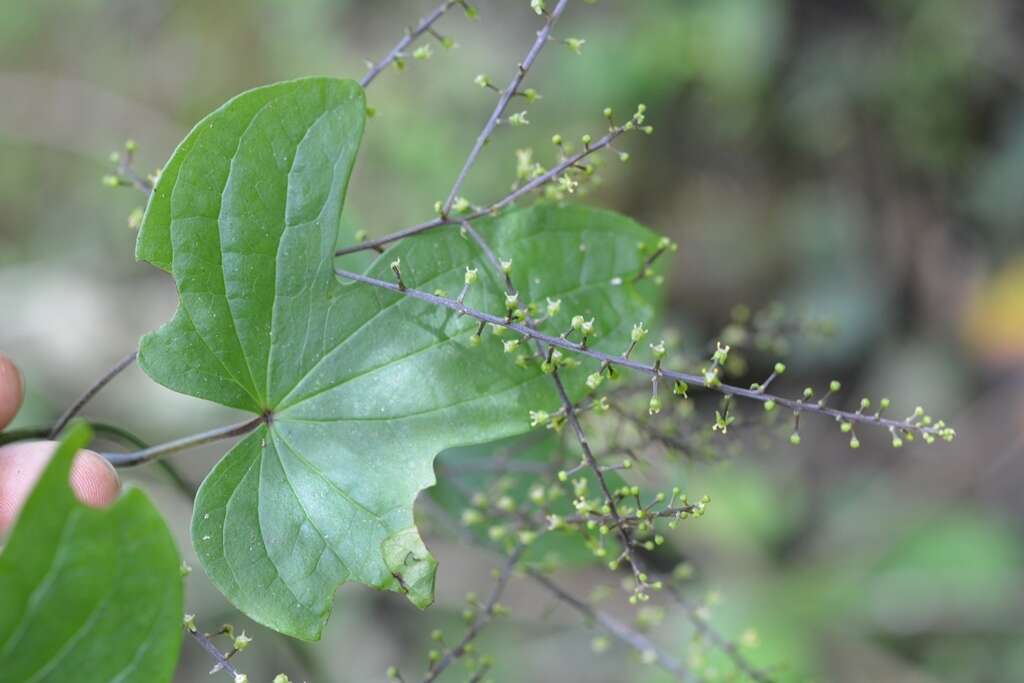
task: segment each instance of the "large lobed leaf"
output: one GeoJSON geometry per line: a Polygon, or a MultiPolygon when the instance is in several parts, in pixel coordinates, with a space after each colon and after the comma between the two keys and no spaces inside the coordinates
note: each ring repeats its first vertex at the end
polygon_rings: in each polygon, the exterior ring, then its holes
{"type": "MultiPolygon", "coordinates": [[[[444,448],[505,438],[528,429],[527,410],[558,407],[550,380],[535,367],[518,368],[494,338],[470,348],[475,320],[385,290],[336,281],[333,265],[343,198],[365,121],[363,91],[352,81],[312,78],[277,84],[242,94],[200,122],[171,158],[155,190],[139,235],[138,256],[172,272],[181,298],[174,320],[142,340],[139,363],[153,379],[175,390],[266,416],[266,422],[235,446],[207,477],[197,497],[192,526],[193,543],[211,579],[240,610],[271,628],[300,638],[318,639],[338,584],[351,580],[406,593],[418,607],[432,602],[434,565],[412,522],[416,493],[433,484],[432,458],[444,448]]],[[[636,242],[653,240],[652,233],[619,215],[590,209],[538,206],[477,223],[498,254],[512,259],[524,301],[562,298],[563,313],[544,325],[562,333],[574,313],[595,316],[605,348],[622,351],[632,322],[653,317],[654,286],[647,281],[631,282],[642,261],[636,242]]],[[[466,266],[478,267],[482,276],[466,303],[490,311],[504,311],[502,288],[473,244],[450,227],[401,243],[370,265],[369,274],[393,280],[388,264],[398,257],[408,286],[458,294],[466,266]]],[[[565,375],[574,396],[580,395],[583,367],[565,375]]]]}
{"type": "Polygon", "coordinates": [[[109,510],[90,509],[76,500],[68,482],[73,455],[89,441],[89,429],[81,422],[70,430],[31,494],[0,557],[0,683],[170,681],[174,672],[181,643],[183,602],[179,555],[167,526],[145,494],[137,489],[127,490],[109,510]]]}

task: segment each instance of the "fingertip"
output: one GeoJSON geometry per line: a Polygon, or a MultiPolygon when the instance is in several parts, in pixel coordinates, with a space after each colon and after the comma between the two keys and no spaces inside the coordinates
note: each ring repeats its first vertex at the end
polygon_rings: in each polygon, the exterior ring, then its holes
{"type": "Polygon", "coordinates": [[[120,482],[114,469],[107,460],[94,451],[82,449],[76,456],[71,468],[70,481],[71,486],[77,497],[82,503],[95,507],[105,507],[113,503],[119,495],[120,489],[120,482]]]}
{"type": "Polygon", "coordinates": [[[0,429],[6,427],[13,419],[19,410],[23,397],[23,383],[21,374],[12,361],[4,354],[0,352],[0,429]]]}
{"type": "MultiPolygon", "coordinates": [[[[51,458],[56,446],[53,441],[38,441],[17,443],[0,448],[0,534],[4,533],[13,525],[18,514],[51,458]]],[[[114,502],[120,493],[120,484],[117,474],[105,458],[90,450],[81,450],[76,455],[71,468],[69,483],[77,499],[84,504],[94,507],[105,507],[114,502]]]]}

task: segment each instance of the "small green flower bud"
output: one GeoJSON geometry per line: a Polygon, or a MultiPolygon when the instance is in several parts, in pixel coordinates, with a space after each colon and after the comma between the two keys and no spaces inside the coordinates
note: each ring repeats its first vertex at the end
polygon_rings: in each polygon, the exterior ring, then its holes
{"type": "Polygon", "coordinates": [[[507,340],[503,342],[504,353],[512,353],[516,351],[520,343],[519,339],[513,339],[511,340],[507,340]]]}
{"type": "Polygon", "coordinates": [[[502,272],[506,274],[510,274],[512,270],[512,259],[504,260],[499,258],[499,265],[502,272]]]}
{"type": "Polygon", "coordinates": [[[466,267],[464,281],[466,285],[471,285],[475,284],[478,280],[478,269],[466,267]]]}
{"type": "Polygon", "coordinates": [[[462,511],[461,518],[462,524],[466,526],[471,526],[479,524],[484,521],[484,516],[477,510],[472,508],[468,508],[462,511]]]}
{"type": "Polygon", "coordinates": [[[531,0],[530,5],[531,9],[538,15],[542,15],[545,10],[545,0],[531,0]]]}
{"type": "Polygon", "coordinates": [[[586,379],[586,385],[591,391],[595,390],[599,387],[603,380],[603,375],[598,372],[594,372],[589,375],[586,379]]]}
{"type": "Polygon", "coordinates": [[[578,55],[582,55],[582,48],[586,41],[583,39],[570,37],[570,38],[565,39],[565,43],[569,48],[571,50],[578,55]]]}
{"type": "Polygon", "coordinates": [[[831,380],[829,387],[830,392],[834,393],[840,391],[841,387],[841,383],[836,380],[831,380]]]}
{"type": "Polygon", "coordinates": [[[814,393],[813,388],[809,387],[806,387],[803,391],[803,398],[806,399],[810,399],[813,395],[814,393]]]}
{"type": "Polygon", "coordinates": [[[590,134],[584,134],[581,139],[582,143],[585,145],[590,145],[592,141],[592,138],[590,134]]]}
{"type": "Polygon", "coordinates": [[[779,375],[784,374],[786,370],[786,366],[780,362],[776,362],[774,366],[774,370],[775,374],[779,375]]]}
{"type": "Polygon", "coordinates": [[[530,123],[527,118],[528,113],[526,110],[511,114],[508,118],[508,123],[514,127],[519,127],[526,126],[530,123]]]}
{"type": "Polygon", "coordinates": [[[585,320],[582,315],[574,315],[571,320],[571,325],[572,329],[579,331],[585,320]]]}
{"type": "Polygon", "coordinates": [[[764,410],[767,412],[772,412],[776,407],[776,402],[773,400],[769,400],[764,402],[764,410]]]}
{"type": "Polygon", "coordinates": [[[652,396],[649,402],[648,412],[651,416],[660,412],[662,408],[662,404],[660,398],[656,396],[652,396]]]}
{"type": "Polygon", "coordinates": [[[563,141],[562,136],[559,134],[554,134],[551,139],[552,143],[557,146],[561,146],[563,141]]]}
{"type": "Polygon", "coordinates": [[[511,310],[517,308],[519,303],[519,298],[518,291],[514,293],[507,293],[505,297],[505,305],[507,309],[511,310]]]}
{"type": "Polygon", "coordinates": [[[452,209],[457,213],[463,213],[467,211],[470,207],[470,202],[466,198],[462,197],[457,197],[454,201],[452,205],[452,209]]]}
{"type": "Polygon", "coordinates": [[[662,340],[657,344],[653,344],[649,345],[656,360],[662,360],[666,354],[665,342],[662,340]]]}
{"type": "Polygon", "coordinates": [[[789,439],[790,443],[795,446],[801,444],[801,438],[798,432],[794,432],[789,439]]]}
{"type": "Polygon", "coordinates": [[[849,444],[851,449],[857,449],[861,446],[858,438],[855,433],[851,437],[849,444]]]}
{"type": "Polygon", "coordinates": [[[246,649],[252,641],[252,638],[247,636],[243,629],[243,632],[234,639],[233,646],[235,650],[242,651],[246,649]]]}
{"type": "Polygon", "coordinates": [[[532,427],[542,426],[548,424],[550,420],[550,415],[545,411],[529,411],[530,425],[532,427]]]}
{"type": "Polygon", "coordinates": [[[648,331],[642,322],[637,324],[633,325],[631,333],[631,340],[636,343],[640,341],[645,337],[648,331]]]}
{"type": "Polygon", "coordinates": [[[413,52],[413,58],[417,60],[428,60],[433,54],[433,50],[431,44],[425,44],[416,48],[413,52]]]}
{"type": "Polygon", "coordinates": [[[474,79],[474,83],[480,87],[483,88],[489,87],[491,84],[489,77],[485,74],[478,74],[474,79]]]}

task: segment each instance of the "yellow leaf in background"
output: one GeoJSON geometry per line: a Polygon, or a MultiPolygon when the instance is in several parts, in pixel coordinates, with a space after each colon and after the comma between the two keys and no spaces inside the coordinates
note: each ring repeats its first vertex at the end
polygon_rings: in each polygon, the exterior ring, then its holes
{"type": "Polygon", "coordinates": [[[1014,365],[1024,363],[1024,258],[1016,258],[980,285],[965,311],[962,331],[965,342],[983,361],[998,365],[1014,365]]]}

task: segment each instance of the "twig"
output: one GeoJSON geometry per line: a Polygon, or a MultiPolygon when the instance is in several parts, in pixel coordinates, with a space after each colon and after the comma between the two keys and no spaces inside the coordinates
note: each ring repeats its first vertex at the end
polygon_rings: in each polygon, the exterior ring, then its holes
{"type": "Polygon", "coordinates": [[[118,362],[91,385],[58,419],[48,433],[48,439],[54,439],[73,417],[101,390],[115,377],[135,361],[138,355],[138,351],[133,351],[118,362]]]}
{"type": "MultiPolygon", "coordinates": [[[[681,663],[670,655],[663,652],[659,646],[640,633],[593,606],[567,592],[538,570],[527,567],[524,571],[541,586],[548,590],[554,597],[579,612],[587,619],[596,623],[616,638],[642,655],[646,654],[654,656],[654,663],[682,681],[698,683],[702,680],[691,672],[681,663]]],[[[493,549],[491,545],[483,542],[467,529],[456,523],[446,511],[435,502],[428,500],[428,504],[442,520],[450,525],[453,531],[471,543],[493,549]]],[[[540,530],[539,534],[544,534],[547,530],[540,530]]],[[[502,510],[500,514],[508,514],[502,510]]]]}
{"type": "Polygon", "coordinates": [[[532,191],[549,183],[587,157],[607,147],[617,138],[629,130],[626,126],[616,126],[601,138],[583,150],[567,157],[543,174],[538,176],[486,207],[463,216],[444,218],[440,217],[396,231],[382,237],[339,249],[335,253],[336,257],[369,249],[377,250],[391,243],[426,232],[438,227],[469,222],[496,212],[532,191]]]}
{"type": "Polygon", "coordinates": [[[443,206],[442,215],[447,216],[472,167],[476,161],[484,145],[488,141],[502,114],[532,65],[549,39],[552,27],[568,5],[568,0],[559,0],[558,4],[547,16],[545,23],[523,61],[519,64],[515,75],[509,84],[501,93],[497,105],[485,124],[463,166],[443,206]]]}
{"type": "Polygon", "coordinates": [[[211,674],[219,670],[222,670],[237,678],[241,674],[212,641],[207,636],[197,629],[187,627],[185,629],[202,648],[216,660],[217,664],[211,674]]]}
{"type": "Polygon", "coordinates": [[[449,650],[436,662],[432,665],[421,683],[431,683],[456,660],[465,654],[466,646],[478,636],[480,632],[492,619],[499,601],[511,577],[513,569],[527,547],[520,543],[510,554],[503,567],[489,598],[468,629],[459,644],[449,650]]]}
{"type": "Polygon", "coordinates": [[[677,680],[693,683],[701,680],[680,661],[662,651],[659,647],[643,634],[635,631],[612,617],[570,594],[549,578],[537,570],[528,568],[526,572],[530,577],[564,603],[601,627],[616,639],[646,656],[653,657],[654,663],[674,675],[677,680]]]}
{"type": "Polygon", "coordinates": [[[266,422],[266,418],[262,415],[245,422],[218,428],[197,434],[184,437],[136,451],[123,453],[101,453],[114,467],[129,467],[142,464],[164,455],[221,440],[243,435],[253,430],[266,422]]]}
{"type": "Polygon", "coordinates": [[[705,618],[701,616],[697,608],[668,580],[664,580],[665,589],[674,600],[680,605],[695,628],[717,648],[726,654],[736,667],[752,680],[758,683],[772,683],[773,679],[752,665],[735,644],[719,633],[705,618]]]}
{"type": "Polygon", "coordinates": [[[562,338],[543,333],[529,326],[471,308],[452,299],[408,287],[402,292],[396,284],[365,275],[336,268],[335,273],[340,277],[385,289],[435,305],[445,307],[480,321],[507,328],[528,338],[598,360],[609,365],[617,365],[650,375],[660,373],[663,377],[684,382],[694,387],[701,387],[726,395],[736,396],[764,403],[770,401],[797,412],[814,413],[852,422],[879,426],[891,429],[941,435],[940,427],[919,425],[908,421],[900,421],[863,413],[856,413],[820,405],[816,402],[804,402],[746,388],[720,383],[705,387],[703,376],[661,368],[589,348],[584,348],[581,344],[562,338]]]}
{"type": "Polygon", "coordinates": [[[431,29],[434,24],[454,5],[458,3],[458,0],[446,0],[428,15],[422,19],[416,27],[408,30],[384,59],[377,63],[372,65],[367,73],[360,81],[360,86],[365,89],[380,73],[402,55],[402,51],[411,43],[424,33],[431,29]]]}

